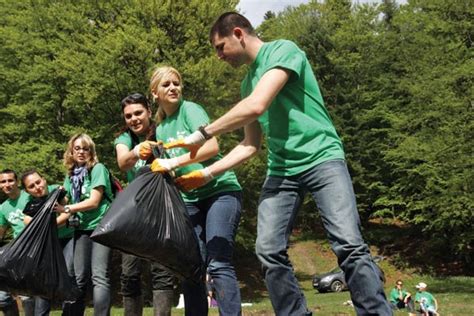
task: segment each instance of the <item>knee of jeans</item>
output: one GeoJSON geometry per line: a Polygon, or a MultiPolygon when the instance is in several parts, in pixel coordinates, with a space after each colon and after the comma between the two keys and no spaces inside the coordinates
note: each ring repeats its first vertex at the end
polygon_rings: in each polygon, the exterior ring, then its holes
{"type": "Polygon", "coordinates": [[[228,273],[234,274],[234,267],[231,261],[227,258],[211,258],[208,262],[207,269],[208,273],[212,276],[216,276],[224,274],[230,274],[228,273]]]}

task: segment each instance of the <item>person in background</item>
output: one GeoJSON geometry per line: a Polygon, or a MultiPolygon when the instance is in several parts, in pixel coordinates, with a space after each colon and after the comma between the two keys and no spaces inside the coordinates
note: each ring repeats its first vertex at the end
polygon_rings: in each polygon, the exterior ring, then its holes
{"type": "MultiPolygon", "coordinates": [[[[33,169],[23,173],[21,179],[22,185],[26,192],[30,194],[32,198],[23,211],[24,215],[24,224],[28,225],[46,200],[50,193],[57,189],[62,190],[63,194],[60,194],[58,201],[64,205],[68,201],[65,197],[66,193],[57,185],[48,185],[46,180],[37,170],[33,169]]],[[[58,227],[58,236],[65,260],[67,270],[71,279],[75,281],[73,262],[74,250],[73,229],[65,225],[71,214],[63,213],[57,216],[56,220],[58,227]]],[[[50,300],[40,297],[35,297],[35,316],[42,316],[49,315],[51,308],[51,304],[50,300]]],[[[71,306],[71,302],[63,302],[63,315],[69,315],[71,306]]]]}
{"type": "Polygon", "coordinates": [[[403,289],[403,283],[400,279],[396,281],[395,287],[391,291],[389,297],[390,303],[393,310],[405,309],[406,308],[410,316],[415,316],[414,311],[414,303],[410,293],[403,289]]]}
{"type": "MultiPolygon", "coordinates": [[[[234,242],[241,215],[241,205],[242,197],[241,188],[233,171],[227,171],[213,178],[209,173],[209,182],[198,189],[182,193],[186,208],[192,222],[200,244],[201,254],[214,287],[220,315],[241,315],[241,301],[240,290],[233,263],[234,242]]],[[[157,126],[156,131],[156,138],[167,142],[173,141],[189,135],[198,127],[209,122],[209,118],[206,112],[200,105],[183,99],[182,93],[183,85],[181,74],[174,67],[164,66],[154,68],[150,83],[150,91],[158,107],[156,117],[157,126]]],[[[163,173],[174,171],[179,176],[197,170],[207,170],[206,167],[219,160],[222,156],[219,152],[219,146],[216,138],[212,138],[208,143],[200,148],[194,156],[188,149],[178,148],[168,151],[169,159],[159,158],[155,159],[151,166],[151,171],[163,173]]],[[[187,281],[183,282],[183,286],[186,315],[207,315],[208,309],[206,288],[204,278],[201,284],[196,284],[187,281]]]]}
{"type": "Polygon", "coordinates": [[[67,172],[63,186],[68,193],[67,197],[70,204],[64,206],[60,204],[56,205],[56,212],[71,214],[71,218],[78,215],[79,221],[74,233],[74,267],[76,282],[81,294],[71,308],[73,315],[83,315],[85,310],[85,298],[88,285],[92,279],[94,316],[103,316],[110,315],[111,301],[111,293],[109,267],[111,252],[110,248],[91,240],[90,235],[108,210],[112,196],[111,185],[109,178],[109,171],[98,159],[95,148],[95,144],[89,135],[80,133],[72,136],[69,141],[64,156],[64,162],[67,172]]]}
{"type": "Polygon", "coordinates": [[[293,42],[286,40],[263,42],[245,17],[235,12],[228,12],[221,15],[211,28],[209,39],[219,58],[234,67],[247,65],[248,72],[241,84],[241,100],[225,114],[210,124],[200,126],[195,132],[164,145],[165,149],[184,147],[194,153],[216,136],[244,127],[244,140],[219,161],[201,170],[196,170],[177,179],[177,183],[190,189],[204,185],[211,179],[240,164],[257,154],[261,147],[262,136],[266,137],[267,147],[267,177],[263,185],[258,211],[256,253],[263,266],[264,276],[274,311],[278,315],[311,315],[304,296],[299,286],[288,255],[289,237],[306,192],[310,193],[316,202],[332,248],[345,275],[357,315],[389,315],[393,313],[385,297],[381,272],[371,258],[369,248],[362,238],[360,220],[342,143],[326,109],[314,73],[304,52],[293,42]]]}
{"type": "MultiPolygon", "coordinates": [[[[124,98],[121,102],[122,113],[125,122],[125,126],[114,141],[117,162],[120,169],[126,173],[128,183],[132,182],[136,176],[137,171],[147,163],[146,158],[142,159],[139,157],[151,157],[151,148],[155,143],[155,126],[151,120],[152,113],[148,99],[143,94],[135,93],[124,98]]],[[[146,261],[135,256],[123,253],[122,256],[122,265],[121,284],[123,299],[124,315],[129,316],[142,315],[143,307],[143,301],[140,276],[145,265],[146,261]]],[[[171,314],[171,309],[173,304],[175,279],[174,275],[162,269],[158,264],[150,262],[152,281],[154,314],[163,316],[171,314]]]]}
{"type": "MultiPolygon", "coordinates": [[[[5,169],[0,172],[0,185],[1,189],[8,198],[0,206],[0,241],[4,238],[7,228],[11,228],[13,231],[13,237],[16,238],[25,227],[23,220],[24,219],[23,210],[28,202],[29,200],[29,195],[24,191],[19,189],[19,180],[16,172],[10,169],[5,169]]],[[[18,309],[14,300],[11,295],[5,292],[0,292],[0,305],[6,314],[13,315],[18,314],[18,309]]],[[[35,312],[35,301],[33,297],[21,296],[20,297],[25,316],[33,316],[35,312]]]]}
{"type": "Polygon", "coordinates": [[[437,313],[438,307],[438,303],[437,301],[432,294],[426,291],[427,285],[426,283],[422,282],[421,282],[416,285],[416,287],[418,290],[416,294],[415,295],[415,303],[418,303],[420,307],[420,312],[421,312],[423,316],[435,316],[440,315],[437,313]]]}

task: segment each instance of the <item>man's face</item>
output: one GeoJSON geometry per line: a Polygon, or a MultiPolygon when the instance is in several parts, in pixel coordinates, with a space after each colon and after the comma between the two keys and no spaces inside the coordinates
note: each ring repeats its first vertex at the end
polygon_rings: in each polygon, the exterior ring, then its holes
{"type": "Polygon", "coordinates": [[[216,51],[218,58],[226,62],[232,66],[232,67],[236,68],[246,63],[246,56],[245,51],[241,42],[242,39],[241,34],[234,31],[234,34],[228,35],[230,36],[221,37],[216,33],[213,38],[212,43],[213,46],[216,51]]]}
{"type": "Polygon", "coordinates": [[[18,182],[15,178],[15,175],[12,173],[3,173],[1,174],[0,175],[0,186],[3,192],[8,196],[9,196],[13,193],[15,193],[18,189],[18,182]]]}
{"type": "Polygon", "coordinates": [[[47,184],[46,180],[36,173],[35,173],[28,175],[24,180],[25,190],[31,195],[36,198],[42,197],[48,194],[47,189],[47,184]]]}

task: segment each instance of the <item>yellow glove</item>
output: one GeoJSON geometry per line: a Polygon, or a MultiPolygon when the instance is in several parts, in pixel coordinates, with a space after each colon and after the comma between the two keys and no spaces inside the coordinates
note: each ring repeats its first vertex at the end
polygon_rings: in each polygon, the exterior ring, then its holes
{"type": "Polygon", "coordinates": [[[144,141],[134,147],[133,151],[136,157],[142,160],[146,160],[152,156],[152,149],[154,146],[158,146],[158,145],[163,142],[144,141]]]}
{"type": "Polygon", "coordinates": [[[179,166],[178,158],[176,156],[175,158],[167,159],[162,159],[158,158],[153,161],[151,165],[151,171],[155,172],[164,173],[171,171],[179,166]]]}
{"type": "MultiPolygon", "coordinates": [[[[194,158],[198,149],[209,139],[212,138],[211,136],[206,133],[206,137],[201,130],[198,130],[193,133],[187,136],[183,139],[182,139],[165,144],[163,148],[168,149],[179,147],[183,147],[189,150],[191,154],[191,158],[194,158]]],[[[203,127],[199,129],[203,129],[205,127],[203,127]]]]}
{"type": "Polygon", "coordinates": [[[208,168],[203,168],[205,169],[196,170],[184,175],[180,177],[175,180],[176,184],[184,191],[189,191],[202,186],[209,182],[214,178],[208,168]]]}

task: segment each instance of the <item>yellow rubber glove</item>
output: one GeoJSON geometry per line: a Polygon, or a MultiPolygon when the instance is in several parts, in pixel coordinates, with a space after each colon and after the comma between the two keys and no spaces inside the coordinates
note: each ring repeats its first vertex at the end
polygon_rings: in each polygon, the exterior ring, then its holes
{"type": "Polygon", "coordinates": [[[150,167],[153,172],[165,173],[173,170],[179,166],[178,158],[176,157],[174,158],[166,159],[162,159],[158,158],[153,161],[150,167]]]}
{"type": "Polygon", "coordinates": [[[164,145],[164,149],[169,149],[179,147],[186,148],[191,154],[191,158],[194,158],[198,149],[206,142],[206,138],[204,136],[201,131],[198,130],[182,139],[178,140],[165,144],[164,145]]]}
{"type": "Polygon", "coordinates": [[[208,168],[203,168],[205,169],[196,170],[184,175],[180,177],[175,180],[176,184],[184,191],[190,191],[194,189],[202,186],[206,184],[214,178],[208,168]]]}
{"type": "Polygon", "coordinates": [[[142,160],[146,160],[152,156],[152,147],[157,146],[163,142],[144,141],[134,147],[133,151],[136,157],[142,160]]]}

